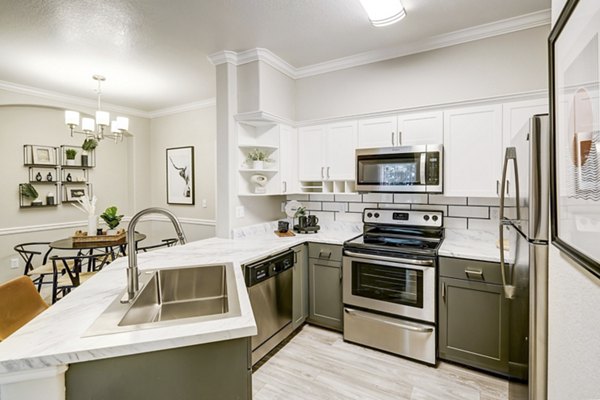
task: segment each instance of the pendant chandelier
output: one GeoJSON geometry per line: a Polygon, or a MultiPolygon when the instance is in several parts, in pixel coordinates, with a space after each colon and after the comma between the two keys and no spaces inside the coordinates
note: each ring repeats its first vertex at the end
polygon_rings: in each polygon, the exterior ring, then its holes
{"type": "Polygon", "coordinates": [[[111,122],[109,111],[102,111],[101,102],[101,98],[102,94],[101,85],[106,79],[103,75],[93,75],[93,79],[98,82],[96,91],[97,95],[98,108],[95,114],[95,119],[87,117],[81,118],[81,132],[75,129],[80,126],[80,116],[79,112],[67,110],[65,112],[65,123],[70,129],[72,138],[74,133],[83,134],[89,138],[93,138],[100,141],[106,138],[112,139],[115,143],[122,142],[124,134],[128,133],[129,119],[125,117],[118,116],[111,122]]]}

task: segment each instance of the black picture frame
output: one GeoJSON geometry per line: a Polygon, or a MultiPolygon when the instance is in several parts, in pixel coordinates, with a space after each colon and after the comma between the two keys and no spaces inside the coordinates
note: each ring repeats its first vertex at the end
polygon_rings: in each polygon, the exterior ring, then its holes
{"type": "Polygon", "coordinates": [[[600,110],[588,96],[586,102],[580,99],[588,95],[588,87],[595,87],[593,93],[597,93],[600,88],[600,60],[598,46],[600,42],[600,3],[595,0],[568,0],[548,38],[550,107],[551,161],[551,243],[600,280],[600,256],[594,256],[600,243],[600,230],[595,231],[600,223],[600,214],[595,210],[600,209],[600,166],[597,162],[600,154],[600,110]],[[591,159],[597,166],[597,171],[588,167],[591,159]],[[571,42],[575,43],[580,47],[585,44],[583,48],[572,49],[571,42]],[[595,75],[596,82],[588,79],[588,75],[595,75]],[[565,46],[558,41],[567,36],[565,46]],[[565,118],[565,110],[570,110],[569,119],[565,118]],[[583,107],[589,108],[589,116],[584,112],[583,107]],[[587,120],[596,122],[581,122],[587,115],[587,120]],[[595,35],[590,35],[589,31],[597,30],[595,35]],[[595,8],[596,12],[590,13],[589,8],[595,8]],[[571,104],[564,102],[565,98],[571,100],[571,104]],[[586,44],[587,37],[590,36],[590,42],[586,44]],[[557,42],[563,51],[557,49],[557,42]],[[572,138],[568,135],[571,128],[572,138]],[[580,172],[586,167],[585,173],[580,172]],[[560,102],[558,96],[563,96],[560,102]],[[582,128],[589,125],[589,129],[582,128]]]}
{"type": "Polygon", "coordinates": [[[166,194],[167,204],[176,205],[195,205],[195,175],[194,152],[194,146],[186,146],[182,147],[166,148],[166,194]]]}

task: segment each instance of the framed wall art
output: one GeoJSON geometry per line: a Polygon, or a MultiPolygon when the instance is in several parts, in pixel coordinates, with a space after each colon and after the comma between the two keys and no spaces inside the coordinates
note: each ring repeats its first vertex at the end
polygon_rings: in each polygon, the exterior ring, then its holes
{"type": "Polygon", "coordinates": [[[167,190],[167,203],[172,204],[195,205],[194,182],[194,146],[188,146],[186,147],[170,148],[166,149],[166,168],[167,190]]]}
{"type": "Polygon", "coordinates": [[[71,201],[75,201],[79,198],[83,198],[84,196],[88,196],[89,198],[89,191],[87,186],[67,186],[66,189],[66,201],[71,202],[71,201]]]}
{"type": "Polygon", "coordinates": [[[600,279],[600,37],[600,3],[596,0],[568,0],[549,38],[550,73],[550,114],[552,142],[551,190],[552,243],[600,279]]]}
{"type": "Polygon", "coordinates": [[[31,146],[32,150],[32,158],[33,164],[38,165],[56,165],[56,148],[48,146],[40,146],[34,145],[31,146]]]}

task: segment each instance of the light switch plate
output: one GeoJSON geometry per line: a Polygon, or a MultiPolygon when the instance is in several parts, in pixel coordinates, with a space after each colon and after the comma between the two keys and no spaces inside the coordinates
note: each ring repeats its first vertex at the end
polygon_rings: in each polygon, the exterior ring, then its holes
{"type": "Polygon", "coordinates": [[[202,199],[201,203],[203,208],[207,208],[207,199],[202,199]]]}
{"type": "Polygon", "coordinates": [[[19,259],[17,258],[11,258],[10,261],[10,268],[13,269],[17,269],[19,266],[19,259]]]}
{"type": "Polygon", "coordinates": [[[236,218],[243,218],[245,214],[245,211],[243,206],[237,206],[236,209],[236,218]]]}

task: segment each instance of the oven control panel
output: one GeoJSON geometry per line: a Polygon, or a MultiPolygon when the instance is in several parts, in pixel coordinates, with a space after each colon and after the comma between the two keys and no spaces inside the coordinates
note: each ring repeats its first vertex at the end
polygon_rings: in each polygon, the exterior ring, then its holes
{"type": "Polygon", "coordinates": [[[410,226],[437,227],[443,227],[443,211],[423,211],[407,210],[385,209],[365,209],[363,212],[363,223],[373,223],[393,225],[410,226]]]}

